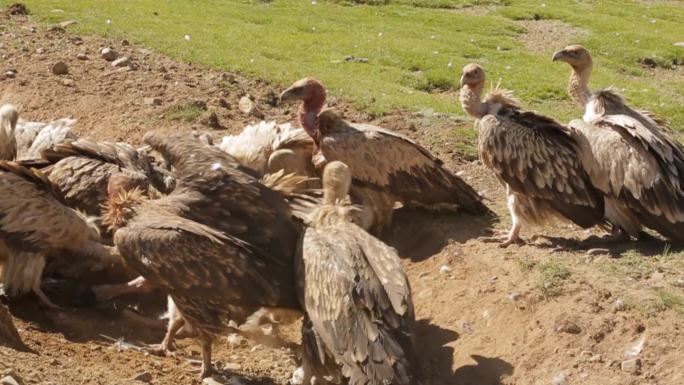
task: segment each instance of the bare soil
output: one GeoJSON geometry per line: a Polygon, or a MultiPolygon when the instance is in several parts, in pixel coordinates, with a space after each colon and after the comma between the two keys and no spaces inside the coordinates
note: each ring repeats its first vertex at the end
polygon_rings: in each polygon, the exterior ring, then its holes
{"type": "MultiPolygon", "coordinates": [[[[420,117],[401,111],[374,119],[342,101],[333,105],[350,120],[370,122],[403,132],[423,143],[489,198],[489,204],[499,216],[499,222],[466,216],[400,210],[385,240],[399,250],[411,280],[418,319],[418,347],[430,385],[545,385],[549,384],[618,385],[675,385],[684,384],[682,318],[674,299],[649,308],[661,292],[684,295],[678,283],[683,275],[677,262],[647,269],[640,274],[621,274],[627,255],[638,254],[635,264],[648,264],[665,249],[665,242],[608,244],[590,237],[603,234],[598,230],[584,231],[562,223],[533,231],[547,236],[525,245],[503,249],[476,239],[492,226],[504,230],[510,225],[502,186],[475,160],[468,160],[452,149],[454,121],[420,117]],[[637,354],[642,366],[634,373],[621,369],[621,362],[632,357],[625,354],[643,337],[645,344],[637,354]],[[540,266],[562,266],[569,274],[545,280],[540,266]],[[608,246],[611,255],[588,256],[586,249],[608,246]],[[624,309],[615,303],[624,300],[624,309]]],[[[236,133],[256,118],[243,115],[237,108],[240,97],[251,94],[268,120],[293,121],[294,107],[271,105],[279,89],[269,83],[173,60],[146,49],[96,37],[76,35],[58,30],[49,31],[29,17],[16,17],[0,21],[0,75],[13,68],[17,76],[0,81],[0,101],[19,105],[24,119],[38,121],[70,116],[78,117],[77,133],[102,139],[138,142],[145,131],[162,127],[184,130],[210,130],[216,140],[226,133],[236,133]],[[202,116],[183,122],[168,119],[168,108],[198,101],[217,114],[222,127],[216,131],[201,124],[202,116]],[[117,70],[99,56],[99,48],[108,46],[132,58],[138,70],[117,70]],[[68,75],[52,75],[51,66],[61,60],[69,66],[68,75]],[[159,106],[145,104],[145,97],[162,99],[159,106]],[[90,60],[78,60],[78,53],[86,53],[90,60]]],[[[45,310],[31,295],[7,301],[22,338],[32,352],[24,353],[0,346],[0,377],[9,372],[27,384],[141,384],[134,378],[143,373],[151,374],[150,384],[195,384],[199,346],[191,339],[180,339],[177,356],[165,358],[147,355],[137,347],[161,341],[164,323],[155,319],[165,310],[162,293],[124,298],[87,309],[45,310]]],[[[283,327],[291,346],[273,349],[234,338],[220,340],[215,347],[215,359],[230,383],[286,384],[298,361],[298,326],[294,324],[283,327]]],[[[47,294],[54,297],[60,282],[45,281],[47,294]]]]}

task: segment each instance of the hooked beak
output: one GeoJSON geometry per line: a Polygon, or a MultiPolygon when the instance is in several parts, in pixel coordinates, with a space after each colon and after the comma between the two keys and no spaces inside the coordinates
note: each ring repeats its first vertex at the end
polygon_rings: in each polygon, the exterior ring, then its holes
{"type": "Polygon", "coordinates": [[[465,76],[465,74],[461,76],[460,81],[460,87],[463,88],[466,83],[465,76]]]}
{"type": "Polygon", "coordinates": [[[563,61],[563,60],[565,57],[565,52],[564,50],[560,50],[560,51],[555,52],[552,58],[552,60],[553,62],[558,61],[563,61]]]}
{"type": "Polygon", "coordinates": [[[299,99],[298,98],[296,93],[292,88],[288,88],[279,95],[279,102],[281,103],[290,101],[299,99]]]}

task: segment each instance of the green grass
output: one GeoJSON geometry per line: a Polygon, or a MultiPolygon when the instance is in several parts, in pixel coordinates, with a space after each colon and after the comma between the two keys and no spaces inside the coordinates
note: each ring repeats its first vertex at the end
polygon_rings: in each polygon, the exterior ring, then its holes
{"type": "Polygon", "coordinates": [[[538,285],[537,285],[544,297],[553,297],[562,294],[562,289],[564,281],[568,279],[571,275],[571,273],[567,266],[558,262],[552,261],[548,261],[537,265],[537,269],[540,273],[538,285]]]}
{"type": "Polygon", "coordinates": [[[175,105],[170,107],[166,110],[164,114],[164,118],[168,120],[173,120],[191,122],[196,121],[202,114],[205,109],[198,105],[193,103],[185,104],[175,105]]]}
{"type": "MultiPolygon", "coordinates": [[[[504,87],[514,90],[527,106],[565,121],[581,115],[569,102],[564,90],[569,67],[550,62],[550,53],[562,47],[550,47],[542,54],[527,52],[519,38],[525,29],[515,21],[525,19],[558,19],[589,31],[578,40],[594,52],[596,65],[594,87],[616,85],[633,105],[654,110],[670,121],[673,127],[684,130],[684,81],[671,78],[655,78],[637,62],[646,57],[665,67],[684,62],[684,49],[672,45],[684,39],[684,6],[643,4],[620,0],[588,1],[545,0],[543,8],[538,0],[479,1],[475,0],[406,0],[336,1],[274,0],[232,1],[220,0],[174,1],[42,0],[26,2],[32,13],[49,24],[74,18],[80,23],[68,28],[79,33],[95,33],[115,39],[126,38],[134,43],[152,48],[174,57],[270,80],[284,87],[300,77],[311,75],[323,80],[331,94],[342,97],[373,114],[382,114],[399,107],[415,111],[430,109],[452,115],[463,115],[456,94],[461,67],[473,60],[484,65],[493,82],[501,78],[504,87]],[[498,6],[487,15],[458,12],[457,8],[471,7],[480,4],[498,6]],[[346,55],[369,58],[369,64],[350,63],[343,60],[346,55]],[[186,34],[191,36],[190,42],[183,39],[186,34]]],[[[0,0],[5,7],[10,1],[0,0]]]]}

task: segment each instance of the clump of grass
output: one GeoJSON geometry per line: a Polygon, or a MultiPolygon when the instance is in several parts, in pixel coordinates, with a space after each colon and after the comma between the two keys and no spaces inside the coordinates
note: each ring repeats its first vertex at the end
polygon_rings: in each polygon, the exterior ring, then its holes
{"type": "Polygon", "coordinates": [[[518,258],[516,261],[518,268],[522,271],[520,272],[528,273],[532,272],[537,263],[533,260],[525,258],[518,258]]]}
{"type": "Polygon", "coordinates": [[[627,251],[621,258],[614,260],[608,260],[604,265],[600,267],[600,271],[620,277],[629,277],[636,280],[649,278],[656,270],[656,263],[654,260],[646,258],[635,251],[627,251]]]}
{"type": "Polygon", "coordinates": [[[660,301],[665,308],[673,310],[680,315],[684,315],[684,300],[682,297],[664,290],[660,290],[658,293],[658,297],[660,301]]]}
{"type": "Polygon", "coordinates": [[[538,287],[545,298],[559,296],[562,292],[563,283],[571,276],[571,273],[567,266],[554,261],[548,261],[538,265],[537,268],[540,274],[538,285],[538,287]]]}
{"type": "Polygon", "coordinates": [[[196,120],[200,117],[204,110],[203,108],[195,103],[189,103],[187,104],[181,104],[172,106],[167,109],[164,114],[164,118],[168,120],[178,121],[182,121],[191,122],[196,120]]]}

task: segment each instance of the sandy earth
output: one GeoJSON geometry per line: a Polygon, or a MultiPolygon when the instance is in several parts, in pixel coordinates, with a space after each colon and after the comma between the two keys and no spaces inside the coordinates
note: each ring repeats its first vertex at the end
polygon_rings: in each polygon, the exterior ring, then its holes
{"type": "MultiPolygon", "coordinates": [[[[622,252],[633,248],[648,256],[663,253],[664,242],[609,245],[612,256],[588,256],[585,250],[605,244],[584,239],[601,231],[584,231],[562,223],[536,231],[547,236],[531,244],[504,249],[475,239],[491,226],[504,230],[509,223],[502,187],[477,161],[462,158],[448,141],[455,124],[468,125],[473,123],[419,117],[401,111],[375,119],[341,102],[332,104],[350,120],[372,122],[404,133],[421,141],[486,195],[500,222],[465,216],[400,211],[385,240],[399,250],[411,280],[418,319],[418,347],[430,385],[535,385],[540,384],[629,385],[683,385],[684,341],[681,328],[683,316],[668,308],[646,313],[635,306],[621,310],[614,305],[618,299],[629,298],[633,303],[652,298],[658,288],[682,296],[682,289],[675,285],[682,271],[666,265],[643,277],[607,273],[604,267],[618,264],[622,252]],[[548,261],[565,264],[572,273],[554,296],[543,296],[537,265],[548,261]],[[642,365],[634,373],[620,367],[628,350],[643,337],[643,349],[636,355],[642,365]],[[560,244],[571,251],[554,250],[560,244]]],[[[60,31],[49,31],[29,18],[14,17],[10,20],[0,19],[0,74],[15,68],[17,76],[0,81],[0,101],[17,104],[26,120],[45,120],[68,116],[78,117],[77,133],[101,139],[138,141],[146,130],[163,127],[181,130],[208,130],[217,139],[258,119],[240,113],[237,101],[246,94],[252,95],[268,120],[293,121],[295,108],[271,106],[278,89],[265,82],[174,61],[152,51],[112,41],[60,31]],[[196,121],[171,121],[163,117],[169,107],[197,101],[216,113],[222,127],[216,131],[196,121]],[[105,45],[133,58],[137,71],[117,71],[97,53],[105,45]],[[68,75],[53,75],[50,67],[60,60],[69,66],[68,75]],[[159,106],[146,105],[145,98],[160,98],[159,106]],[[90,60],[77,59],[78,53],[85,53],[90,60]]],[[[31,296],[6,301],[31,354],[0,347],[0,378],[8,373],[28,384],[195,384],[199,346],[191,339],[181,339],[177,356],[166,358],[145,355],[136,347],[162,340],[164,323],[140,316],[156,317],[163,312],[163,295],[157,293],[105,303],[91,309],[46,310],[31,296]]],[[[286,384],[298,360],[297,324],[283,328],[292,345],[282,348],[269,348],[236,338],[220,340],[213,351],[227,383],[286,384]]],[[[44,283],[48,296],[55,281],[44,283]]]]}

